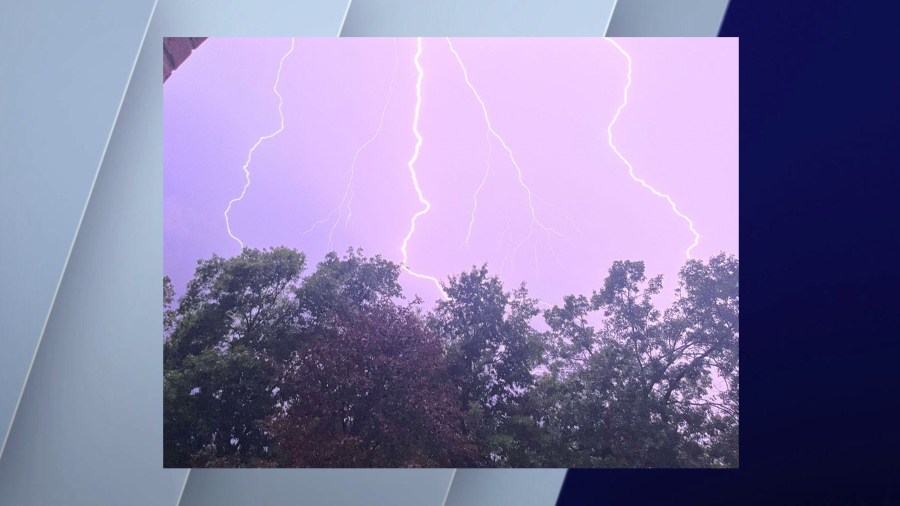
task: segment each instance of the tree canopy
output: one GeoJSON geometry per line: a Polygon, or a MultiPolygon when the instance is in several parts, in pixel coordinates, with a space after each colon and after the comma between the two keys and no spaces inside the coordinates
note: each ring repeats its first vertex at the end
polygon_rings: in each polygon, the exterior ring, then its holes
{"type": "Polygon", "coordinates": [[[680,271],[675,301],[666,309],[653,304],[663,285],[661,276],[648,278],[642,261],[616,261],[601,286],[591,294],[565,296],[560,303],[542,312],[524,284],[509,291],[483,265],[450,277],[444,285],[448,297],[426,312],[419,299],[405,300],[399,284],[400,267],[378,256],[366,257],[361,250],[348,250],[343,257],[331,252],[307,275],[305,254],[284,247],[259,250],[246,248],[236,257],[199,260],[195,274],[176,304],[171,280],[163,280],[164,352],[164,462],[166,467],[735,467],[738,463],[738,259],[723,253],[705,261],[689,260],[680,271]]]}

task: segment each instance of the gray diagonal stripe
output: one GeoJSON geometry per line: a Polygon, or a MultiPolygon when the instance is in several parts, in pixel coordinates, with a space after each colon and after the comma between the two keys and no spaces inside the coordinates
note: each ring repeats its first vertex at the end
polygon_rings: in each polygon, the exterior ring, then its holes
{"type": "Polygon", "coordinates": [[[343,37],[366,36],[391,36],[400,37],[413,36],[434,37],[453,36],[457,37],[474,36],[603,36],[616,0],[581,0],[562,2],[549,2],[545,0],[458,0],[451,2],[444,1],[400,0],[389,2],[378,0],[353,0],[341,33],[343,37]]]}
{"type": "Polygon", "coordinates": [[[667,37],[671,36],[692,37],[716,37],[728,6],[728,0],[618,0],[606,33],[610,37],[667,37]]]}
{"type": "Polygon", "coordinates": [[[445,506],[551,506],[555,504],[565,477],[566,469],[458,469],[445,504],[445,506]]]}
{"type": "Polygon", "coordinates": [[[113,4],[92,0],[59,4],[49,0],[37,0],[28,2],[0,2],[0,66],[4,71],[3,91],[0,95],[0,218],[0,319],[3,323],[0,332],[0,456],[47,322],[92,188],[128,83],[154,0],[113,4]],[[92,22],[105,28],[86,32],[83,26],[92,22]]]}

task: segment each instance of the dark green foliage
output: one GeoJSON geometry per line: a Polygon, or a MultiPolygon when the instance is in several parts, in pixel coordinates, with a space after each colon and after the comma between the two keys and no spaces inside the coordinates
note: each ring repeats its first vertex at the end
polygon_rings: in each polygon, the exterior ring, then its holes
{"type": "Polygon", "coordinates": [[[167,338],[176,325],[176,313],[172,306],[175,296],[174,288],[170,279],[168,276],[164,276],[163,281],[163,313],[164,317],[163,322],[164,333],[167,338]]]}
{"type": "Polygon", "coordinates": [[[534,381],[533,369],[541,364],[542,348],[540,334],[531,327],[530,320],[539,314],[534,300],[528,299],[524,286],[511,293],[505,292],[499,279],[488,275],[487,268],[483,266],[450,278],[446,291],[450,299],[438,302],[430,320],[430,327],[444,339],[448,365],[453,383],[458,393],[459,404],[467,419],[464,430],[478,441],[484,452],[491,457],[495,465],[506,465],[528,459],[511,457],[527,451],[512,434],[516,432],[527,432],[532,420],[522,406],[534,381]]]}
{"type": "Polygon", "coordinates": [[[615,262],[601,290],[590,297],[568,297],[563,307],[555,307],[546,314],[554,351],[550,359],[550,374],[539,386],[549,424],[556,425],[562,449],[569,448],[578,456],[571,465],[590,467],[620,466],[639,467],[700,467],[737,465],[738,301],[738,260],[721,254],[706,264],[692,259],[681,271],[676,303],[662,314],[651,302],[661,289],[661,278],[646,279],[642,262],[615,262]],[[593,312],[601,313],[597,329],[587,324],[593,312]],[[724,391],[718,394],[714,382],[724,391]]]}
{"type": "Polygon", "coordinates": [[[238,256],[227,260],[216,256],[209,260],[199,262],[194,279],[190,282],[175,314],[177,324],[164,345],[164,399],[165,465],[175,467],[203,466],[223,457],[232,465],[254,466],[257,460],[269,457],[268,447],[271,442],[265,426],[275,407],[272,390],[277,386],[278,364],[271,359],[293,336],[294,297],[291,290],[296,287],[305,264],[303,254],[286,248],[277,248],[263,251],[246,249],[238,256]]]}
{"type": "Polygon", "coordinates": [[[738,465],[738,260],[722,253],[706,262],[691,260],[682,268],[675,302],[662,312],[652,302],[662,289],[662,278],[646,278],[643,262],[615,261],[601,289],[588,296],[572,295],[542,314],[523,285],[510,292],[482,266],[450,278],[445,288],[449,297],[424,315],[418,300],[403,303],[398,266],[380,257],[366,258],[359,249],[340,257],[332,252],[305,278],[305,255],[286,248],[263,250],[246,249],[237,257],[202,260],[176,309],[172,307],[174,290],[168,278],[164,278],[164,378],[165,466],[172,467],[733,467],[738,465]],[[534,328],[542,315],[546,330],[534,328]]]}

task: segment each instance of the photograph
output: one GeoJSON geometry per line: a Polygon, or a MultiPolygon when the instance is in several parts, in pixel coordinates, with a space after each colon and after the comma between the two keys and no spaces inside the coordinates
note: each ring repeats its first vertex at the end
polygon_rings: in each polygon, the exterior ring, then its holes
{"type": "Polygon", "coordinates": [[[465,37],[234,38],[165,38],[163,45],[163,466],[171,468],[739,468],[739,182],[738,45],[737,38],[465,37]]]}

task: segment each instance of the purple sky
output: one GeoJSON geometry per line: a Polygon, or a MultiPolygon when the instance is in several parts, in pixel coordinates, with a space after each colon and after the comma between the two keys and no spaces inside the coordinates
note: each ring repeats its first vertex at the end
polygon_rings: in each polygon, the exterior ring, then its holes
{"type": "MultiPolygon", "coordinates": [[[[608,40],[583,38],[451,39],[484,103],[493,127],[510,148],[533,195],[536,222],[532,238],[525,240],[533,223],[527,194],[503,145],[488,132],[482,111],[445,39],[424,38],[419,62],[423,70],[418,128],[423,140],[414,168],[431,211],[419,218],[408,248],[410,269],[442,279],[484,261],[511,288],[525,279],[533,295],[554,304],[568,293],[588,294],[598,287],[614,259],[645,260],[650,274],[664,274],[669,293],[694,236],[666,202],[635,182],[607,142],[607,128],[623,100],[628,60],[608,40]],[[470,240],[465,244],[476,191],[484,179],[470,240]]],[[[355,152],[375,133],[396,76],[380,135],[359,153],[352,188],[352,217],[345,228],[346,204],[331,247],[341,252],[352,244],[400,263],[401,246],[414,214],[422,209],[407,166],[417,142],[412,128],[416,99],[416,38],[296,38],[294,51],[285,59],[278,88],[283,98],[284,130],[259,144],[250,163],[251,185],[229,213],[232,232],[251,248],[285,245],[308,252],[311,267],[322,258],[344,194],[355,152]]],[[[726,38],[615,39],[632,58],[632,80],[627,103],[613,128],[613,143],[645,182],[671,197],[701,235],[692,257],[705,259],[721,251],[738,254],[738,40],[726,38]]],[[[242,168],[254,143],[279,129],[278,96],[272,91],[280,61],[291,46],[291,39],[210,39],[197,49],[165,84],[164,270],[181,293],[199,258],[236,255],[241,247],[227,234],[224,211],[230,200],[240,195],[245,182],[242,168]]],[[[432,283],[403,274],[401,280],[407,292],[431,301],[440,295],[432,283]]]]}

